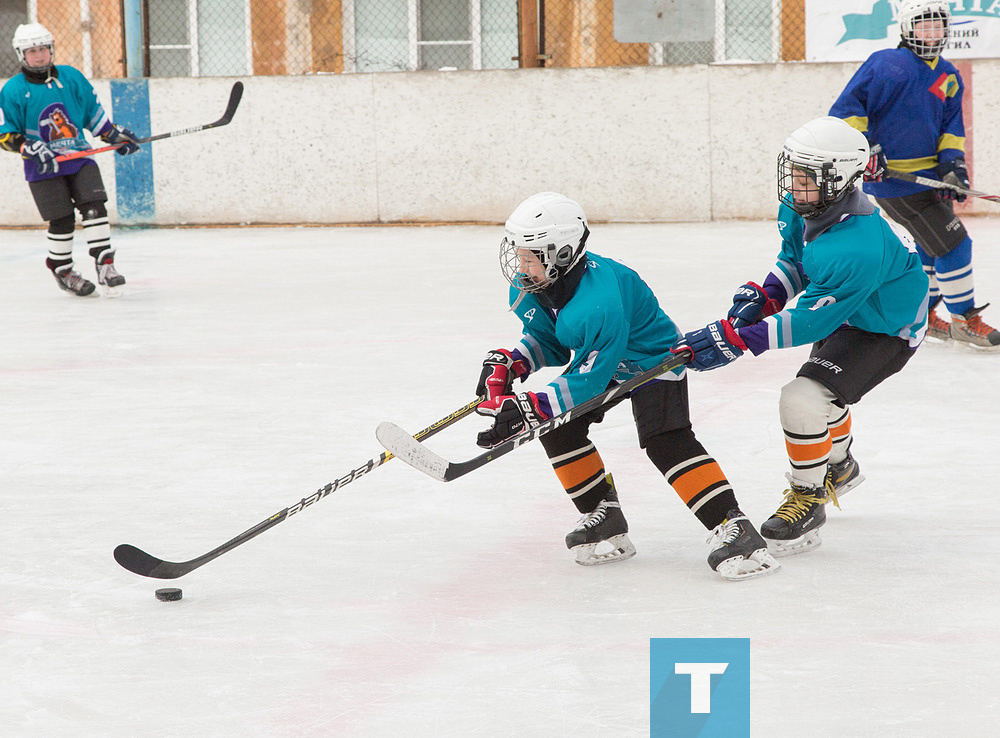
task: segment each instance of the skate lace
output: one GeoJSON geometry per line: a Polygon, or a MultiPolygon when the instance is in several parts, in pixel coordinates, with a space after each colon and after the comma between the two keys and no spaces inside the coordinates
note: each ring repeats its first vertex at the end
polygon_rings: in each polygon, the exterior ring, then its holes
{"type": "Polygon", "coordinates": [[[613,506],[618,507],[617,503],[610,503],[606,501],[602,501],[595,510],[581,517],[577,524],[577,528],[593,528],[601,524],[606,519],[609,507],[613,506]]]}
{"type": "Polygon", "coordinates": [[[729,545],[736,541],[741,534],[741,529],[738,523],[746,518],[732,518],[718,525],[709,536],[707,540],[710,543],[716,548],[723,546],[729,545]]]}
{"type": "Polygon", "coordinates": [[[963,328],[966,332],[979,337],[985,337],[993,333],[995,329],[985,323],[979,315],[975,315],[964,322],[963,328]]]}
{"type": "MultiPolygon", "coordinates": [[[[807,488],[793,488],[785,490],[785,499],[773,515],[785,520],[790,523],[794,523],[809,513],[813,506],[824,502],[825,498],[812,493],[815,491],[807,488]]],[[[831,483],[826,490],[828,492],[831,483]]]]}
{"type": "Polygon", "coordinates": [[[62,282],[71,288],[79,287],[84,281],[81,275],[74,271],[67,271],[60,275],[62,282]]]}

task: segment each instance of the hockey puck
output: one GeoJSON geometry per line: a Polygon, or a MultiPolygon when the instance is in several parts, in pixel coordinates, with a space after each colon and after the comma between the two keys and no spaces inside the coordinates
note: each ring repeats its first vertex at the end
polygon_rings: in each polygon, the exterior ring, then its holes
{"type": "Polygon", "coordinates": [[[163,588],[155,590],[155,594],[156,598],[161,601],[178,601],[182,599],[182,590],[179,588],[163,588]]]}

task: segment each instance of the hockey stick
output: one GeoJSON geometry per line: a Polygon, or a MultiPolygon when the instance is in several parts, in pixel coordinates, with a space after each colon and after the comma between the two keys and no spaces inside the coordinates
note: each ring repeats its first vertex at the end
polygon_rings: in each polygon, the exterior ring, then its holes
{"type": "MultiPolygon", "coordinates": [[[[240,102],[243,92],[243,85],[242,81],[236,81],[232,87],[228,104],[221,118],[211,123],[206,124],[155,135],[139,139],[138,143],[142,144],[197,132],[227,125],[232,119],[240,102]]],[[[90,156],[119,148],[123,143],[80,151],[75,151],[55,157],[57,162],[61,162],[90,156]]]]}
{"type": "Polygon", "coordinates": [[[693,355],[689,349],[666,359],[658,365],[542,423],[536,427],[511,438],[490,450],[464,462],[451,462],[433,452],[397,425],[390,422],[383,422],[376,428],[376,437],[388,451],[420,471],[440,481],[447,482],[471,472],[581,415],[603,406],[610,401],[655,379],[668,371],[687,364],[693,355]]]}
{"type": "Polygon", "coordinates": [[[886,170],[886,174],[892,178],[907,181],[937,189],[950,189],[960,194],[988,200],[996,202],[1000,202],[1000,195],[994,195],[975,190],[964,188],[960,186],[933,179],[895,170],[886,170]]]}
{"type": "MultiPolygon", "coordinates": [[[[173,579],[183,576],[248,541],[293,515],[392,459],[393,453],[383,452],[379,457],[371,459],[342,477],[324,486],[311,495],[280,511],[220,546],[207,553],[188,561],[180,562],[165,561],[149,554],[129,544],[121,544],[114,549],[114,558],[124,568],[138,575],[160,579],[173,579]]],[[[416,438],[429,437],[451,425],[472,412],[484,398],[480,397],[417,433],[416,438]]]]}

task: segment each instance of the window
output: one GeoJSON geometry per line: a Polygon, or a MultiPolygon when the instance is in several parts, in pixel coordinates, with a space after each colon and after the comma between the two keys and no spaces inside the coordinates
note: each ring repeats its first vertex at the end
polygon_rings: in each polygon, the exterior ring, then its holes
{"type": "Polygon", "coordinates": [[[221,76],[235,76],[252,74],[249,37],[249,0],[145,0],[144,9],[148,33],[148,55],[149,77],[221,76]]]}
{"type": "Polygon", "coordinates": [[[4,53],[0,55],[0,79],[5,79],[20,73],[20,65],[10,43],[14,36],[17,26],[28,22],[27,0],[0,0],[0,43],[4,53]]]}

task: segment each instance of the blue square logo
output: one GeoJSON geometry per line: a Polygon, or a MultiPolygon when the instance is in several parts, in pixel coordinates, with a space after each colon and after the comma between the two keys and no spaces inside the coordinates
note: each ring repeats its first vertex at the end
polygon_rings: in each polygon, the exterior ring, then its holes
{"type": "Polygon", "coordinates": [[[721,735],[730,738],[750,735],[750,640],[737,638],[699,639],[680,639],[652,638],[650,644],[650,738],[714,738],[721,735]]]}

